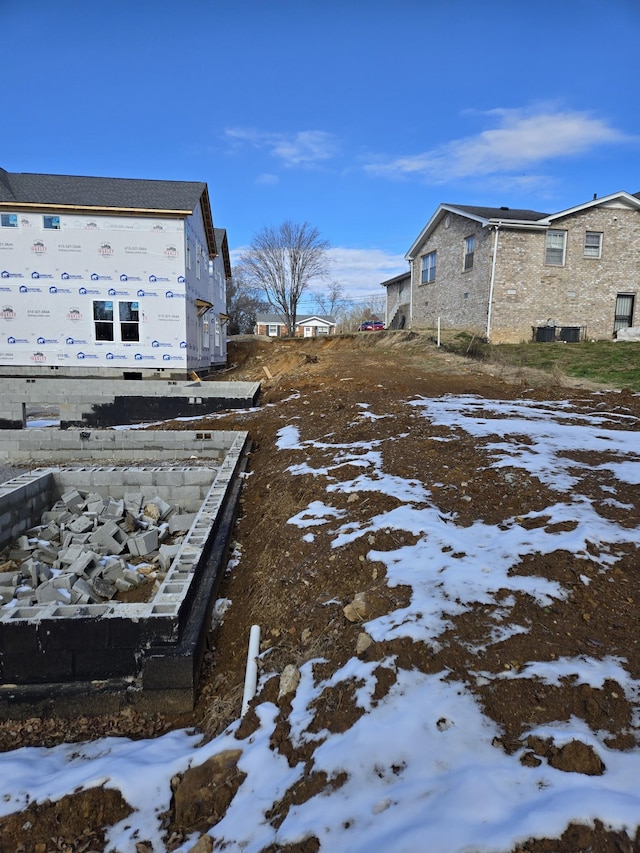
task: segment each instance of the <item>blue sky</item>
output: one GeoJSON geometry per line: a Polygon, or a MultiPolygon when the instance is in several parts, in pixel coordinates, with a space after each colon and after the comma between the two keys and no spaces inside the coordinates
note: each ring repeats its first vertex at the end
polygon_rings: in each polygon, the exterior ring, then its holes
{"type": "Polygon", "coordinates": [[[227,229],[233,259],[261,228],[288,220],[313,224],[331,245],[332,279],[341,283],[349,296],[360,298],[380,291],[379,282],[406,269],[405,253],[439,203],[502,205],[554,212],[618,190],[640,192],[640,122],[637,53],[640,19],[640,0],[568,0],[552,6],[538,2],[449,0],[100,0],[0,0],[4,79],[0,115],[0,166],[10,171],[207,181],[215,225],[227,229]]]}

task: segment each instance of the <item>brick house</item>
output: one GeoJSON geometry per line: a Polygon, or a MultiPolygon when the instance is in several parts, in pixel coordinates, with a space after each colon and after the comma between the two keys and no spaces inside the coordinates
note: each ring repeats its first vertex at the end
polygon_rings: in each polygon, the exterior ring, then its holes
{"type": "Polygon", "coordinates": [[[407,271],[381,283],[386,292],[386,300],[385,325],[387,329],[402,329],[411,325],[411,272],[407,271]]]}
{"type": "Polygon", "coordinates": [[[150,378],[187,379],[192,371],[206,373],[213,367],[226,365],[226,286],[231,270],[225,229],[214,229],[206,182],[193,182],[11,173],[0,168],[0,375],[90,376],[135,379],[150,378]]]}
{"type": "MultiPolygon", "coordinates": [[[[300,315],[296,317],[295,337],[313,337],[317,336],[335,334],[336,330],[336,323],[333,318],[316,315],[300,315]]],[[[273,337],[283,337],[287,335],[287,326],[281,316],[275,313],[257,314],[256,319],[255,334],[273,337]]]]}
{"type": "Polygon", "coordinates": [[[619,329],[632,326],[640,280],[640,193],[619,192],[552,214],[529,210],[441,204],[406,254],[411,270],[411,321],[413,328],[435,329],[439,320],[442,329],[462,329],[496,342],[539,340],[611,339],[619,329]]]}

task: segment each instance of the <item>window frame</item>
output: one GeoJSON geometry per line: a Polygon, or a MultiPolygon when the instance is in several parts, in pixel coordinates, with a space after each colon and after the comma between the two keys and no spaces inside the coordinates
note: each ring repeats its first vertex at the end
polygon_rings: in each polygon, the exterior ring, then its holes
{"type": "Polygon", "coordinates": [[[463,272],[468,272],[472,270],[474,265],[475,241],[475,234],[472,234],[464,238],[463,267],[463,272]]]}
{"type": "Polygon", "coordinates": [[[0,216],[0,227],[7,228],[18,228],[18,215],[15,213],[2,213],[0,216]]]}
{"type": "Polygon", "coordinates": [[[61,228],[60,219],[59,215],[52,215],[44,214],[43,217],[43,226],[42,226],[44,230],[60,230],[61,228]]]}
{"type": "Polygon", "coordinates": [[[583,257],[590,259],[600,259],[602,256],[603,232],[590,230],[586,230],[584,235],[583,252],[583,257]],[[588,237],[597,237],[598,239],[597,246],[592,245],[588,245],[588,237]],[[597,254],[589,250],[597,249],[597,254]]]}
{"type": "Polygon", "coordinates": [[[548,229],[545,238],[545,265],[554,266],[564,266],[566,261],[567,237],[567,231],[560,229],[548,229]],[[562,237],[561,260],[559,261],[550,260],[550,252],[559,252],[558,248],[550,245],[550,237],[562,237]]]}
{"type": "Polygon", "coordinates": [[[98,343],[120,343],[127,344],[140,342],[140,313],[139,302],[135,300],[93,300],[92,307],[94,340],[98,343]],[[116,325],[119,335],[116,339],[116,325]],[[101,312],[105,316],[98,316],[101,312]],[[131,315],[135,313],[135,318],[131,315]]]}
{"type": "Polygon", "coordinates": [[[113,300],[93,300],[92,308],[94,340],[97,342],[114,342],[115,337],[114,324],[114,305],[113,300]],[[110,316],[97,316],[97,306],[103,305],[105,313],[110,313],[110,316]],[[99,334],[99,327],[104,332],[108,334],[99,334]],[[110,329],[110,335],[107,333],[110,329]]]}
{"type": "Polygon", "coordinates": [[[422,256],[421,277],[421,284],[425,284],[434,282],[436,278],[437,262],[437,249],[422,256]]]}
{"type": "Polygon", "coordinates": [[[269,323],[267,325],[267,335],[271,337],[279,337],[279,324],[269,323]]]}
{"type": "Polygon", "coordinates": [[[118,316],[120,328],[120,342],[125,343],[140,343],[140,315],[139,302],[136,300],[126,301],[128,300],[118,301],[118,316]],[[131,306],[128,310],[135,313],[135,319],[128,316],[123,316],[123,306],[131,306]],[[129,332],[135,329],[135,336],[130,336],[129,332]],[[127,334],[124,333],[126,329],[127,334]]]}

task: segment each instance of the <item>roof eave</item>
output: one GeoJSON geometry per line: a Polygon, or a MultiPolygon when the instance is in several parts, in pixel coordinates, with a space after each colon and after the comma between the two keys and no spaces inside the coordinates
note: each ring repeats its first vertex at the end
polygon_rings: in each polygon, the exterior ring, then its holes
{"type": "Polygon", "coordinates": [[[118,207],[71,204],[51,204],[39,202],[0,201],[0,209],[6,209],[10,208],[27,209],[32,211],[43,210],[62,210],[69,213],[74,212],[111,215],[122,213],[146,216],[187,216],[194,212],[190,209],[142,208],[118,207]]]}
{"type": "Polygon", "coordinates": [[[489,220],[476,214],[470,213],[454,205],[446,204],[440,204],[418,237],[405,255],[405,260],[410,262],[414,259],[415,253],[418,247],[431,233],[439,222],[447,212],[455,214],[480,223],[484,226],[488,225],[489,220]]]}
{"type": "Polygon", "coordinates": [[[636,196],[625,191],[619,191],[602,197],[592,199],[587,202],[559,212],[549,215],[548,220],[550,222],[556,219],[565,217],[589,208],[606,204],[617,199],[623,199],[636,209],[640,209],[640,199],[636,196]]]}

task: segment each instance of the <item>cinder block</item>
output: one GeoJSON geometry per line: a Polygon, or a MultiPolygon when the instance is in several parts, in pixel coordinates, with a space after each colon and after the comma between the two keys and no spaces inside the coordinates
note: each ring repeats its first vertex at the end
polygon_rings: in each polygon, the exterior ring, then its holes
{"type": "Polygon", "coordinates": [[[79,510],[83,507],[85,502],[84,499],[76,489],[73,489],[62,495],[61,499],[67,508],[71,510],[79,510]]]}
{"type": "Polygon", "coordinates": [[[134,556],[144,556],[158,548],[158,529],[153,527],[145,531],[129,538],[127,542],[127,546],[130,553],[134,556]]]}
{"type": "Polygon", "coordinates": [[[74,533],[80,534],[93,530],[94,524],[92,520],[83,515],[68,524],[68,530],[74,533]]]}
{"type": "Polygon", "coordinates": [[[187,532],[191,527],[195,521],[198,513],[190,513],[186,514],[172,515],[168,520],[169,532],[171,534],[183,532],[187,532]]]}

